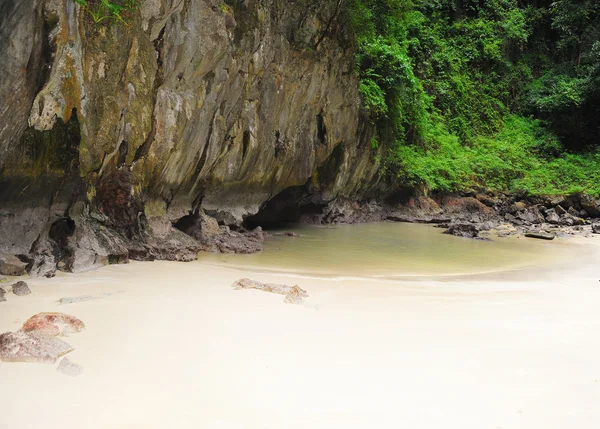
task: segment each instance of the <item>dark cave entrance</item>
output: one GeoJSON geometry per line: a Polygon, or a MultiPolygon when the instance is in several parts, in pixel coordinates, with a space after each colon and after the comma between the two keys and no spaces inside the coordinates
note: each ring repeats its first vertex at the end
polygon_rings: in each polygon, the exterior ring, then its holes
{"type": "Polygon", "coordinates": [[[259,226],[266,230],[283,228],[292,223],[321,223],[321,219],[323,215],[323,207],[327,204],[322,199],[320,193],[310,193],[306,184],[287,188],[265,203],[261,207],[255,215],[245,218],[243,226],[247,229],[253,229],[259,226]]]}

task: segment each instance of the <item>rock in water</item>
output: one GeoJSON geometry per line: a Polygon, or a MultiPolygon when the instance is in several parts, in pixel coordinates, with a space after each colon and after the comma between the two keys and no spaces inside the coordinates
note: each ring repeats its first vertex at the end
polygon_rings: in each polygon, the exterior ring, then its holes
{"type": "Polygon", "coordinates": [[[449,227],[444,233],[461,237],[470,238],[479,238],[479,229],[476,225],[468,223],[452,223],[449,227]]]}
{"type": "Polygon", "coordinates": [[[72,346],[60,339],[36,334],[19,331],[14,333],[8,332],[0,335],[0,360],[6,362],[26,362],[49,363],[55,363],[58,358],[74,350],[72,346]]]}
{"type": "Polygon", "coordinates": [[[19,281],[12,286],[12,290],[15,295],[19,296],[23,296],[31,294],[31,291],[26,283],[22,281],[19,281]]]}
{"type": "Polygon", "coordinates": [[[529,232],[525,234],[525,237],[538,239],[547,240],[553,240],[556,236],[553,234],[542,232],[529,232]]]}
{"type": "Polygon", "coordinates": [[[57,368],[57,371],[69,376],[74,377],[80,375],[83,371],[83,367],[75,363],[70,361],[67,357],[64,357],[57,368]]]}
{"type": "Polygon", "coordinates": [[[262,283],[249,279],[245,278],[237,281],[231,286],[235,289],[255,289],[273,293],[285,295],[284,303],[300,304],[303,302],[303,298],[307,298],[309,296],[307,292],[296,285],[292,286],[268,283],[262,283]]]}
{"type": "Polygon", "coordinates": [[[67,335],[71,333],[79,332],[86,327],[82,321],[75,317],[61,313],[39,313],[26,321],[23,326],[22,330],[25,332],[29,332],[48,336],[67,335]]]}

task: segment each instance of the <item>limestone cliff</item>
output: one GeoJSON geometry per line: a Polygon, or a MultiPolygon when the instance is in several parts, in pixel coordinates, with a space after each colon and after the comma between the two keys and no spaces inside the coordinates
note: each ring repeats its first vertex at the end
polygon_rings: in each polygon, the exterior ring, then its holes
{"type": "Polygon", "coordinates": [[[196,240],[171,226],[188,215],[197,219],[198,228],[215,229],[216,222],[205,211],[227,225],[237,225],[282,191],[302,187],[304,195],[317,195],[320,201],[342,197],[357,198],[371,192],[377,179],[376,155],[369,143],[371,130],[360,118],[352,34],[345,29],[342,2],[330,0],[141,0],[126,25],[110,21],[96,24],[71,0],[5,0],[0,3],[0,199],[0,253],[18,255],[35,275],[51,273],[57,267],[75,271],[130,258],[189,259],[197,251],[196,240]],[[180,255],[184,247],[190,254],[180,255]]]}

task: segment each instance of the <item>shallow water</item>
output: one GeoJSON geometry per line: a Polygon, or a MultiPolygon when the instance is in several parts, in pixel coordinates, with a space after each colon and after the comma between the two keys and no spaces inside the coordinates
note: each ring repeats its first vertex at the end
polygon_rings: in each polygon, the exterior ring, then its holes
{"type": "Polygon", "coordinates": [[[476,274],[503,271],[547,264],[552,265],[557,258],[570,251],[564,242],[557,240],[550,242],[524,238],[496,238],[492,241],[471,240],[443,234],[444,230],[430,225],[385,222],[368,224],[327,226],[293,225],[288,228],[273,232],[295,231],[300,237],[290,237],[276,236],[267,240],[263,252],[251,255],[200,254],[201,261],[222,265],[307,275],[346,277],[376,277],[389,278],[415,276],[476,274]]]}

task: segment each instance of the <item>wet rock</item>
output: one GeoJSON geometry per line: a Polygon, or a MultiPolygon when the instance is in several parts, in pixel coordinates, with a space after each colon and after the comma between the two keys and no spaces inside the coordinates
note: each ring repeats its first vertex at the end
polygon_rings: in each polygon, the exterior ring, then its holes
{"type": "Polygon", "coordinates": [[[26,269],[28,264],[20,259],[16,256],[12,255],[4,255],[0,257],[0,274],[10,276],[21,276],[26,273],[26,269]]]}
{"type": "Polygon", "coordinates": [[[554,240],[555,236],[556,235],[544,232],[527,232],[526,234],[525,232],[525,237],[537,239],[546,240],[554,240]]]}
{"type": "Polygon", "coordinates": [[[246,254],[250,254],[259,252],[263,250],[265,235],[262,228],[258,227],[251,231],[240,230],[240,232],[236,231],[232,231],[227,227],[221,227],[221,234],[207,237],[203,237],[200,241],[203,246],[202,250],[212,252],[246,254]]]}
{"type": "Polygon", "coordinates": [[[31,291],[26,283],[22,281],[19,281],[12,286],[12,291],[15,295],[19,296],[23,296],[31,294],[31,291]]]}
{"type": "Polygon", "coordinates": [[[79,332],[85,328],[84,322],[75,317],[61,313],[51,312],[43,312],[32,317],[25,322],[22,328],[23,332],[33,333],[41,335],[51,336],[66,335],[79,332]]]}
{"type": "Polygon", "coordinates": [[[78,364],[71,361],[66,357],[64,357],[57,368],[57,371],[69,376],[74,377],[79,376],[83,371],[83,367],[78,364]]]}
{"type": "Polygon", "coordinates": [[[297,233],[288,231],[288,232],[277,233],[273,233],[273,236],[288,237],[293,237],[297,238],[301,236],[297,233]]]}
{"type": "Polygon", "coordinates": [[[255,289],[268,292],[285,295],[284,303],[299,304],[303,302],[303,298],[307,298],[309,296],[307,292],[296,285],[292,286],[268,283],[263,283],[246,278],[238,280],[231,286],[236,290],[241,289],[255,289]]]}
{"type": "Polygon", "coordinates": [[[14,333],[8,331],[0,336],[0,360],[7,362],[26,362],[49,363],[55,363],[58,358],[74,350],[72,346],[60,339],[43,335],[19,331],[14,333]]]}
{"type": "Polygon", "coordinates": [[[478,226],[470,223],[452,223],[449,227],[444,233],[461,237],[470,238],[478,238],[480,230],[478,226]]]}

